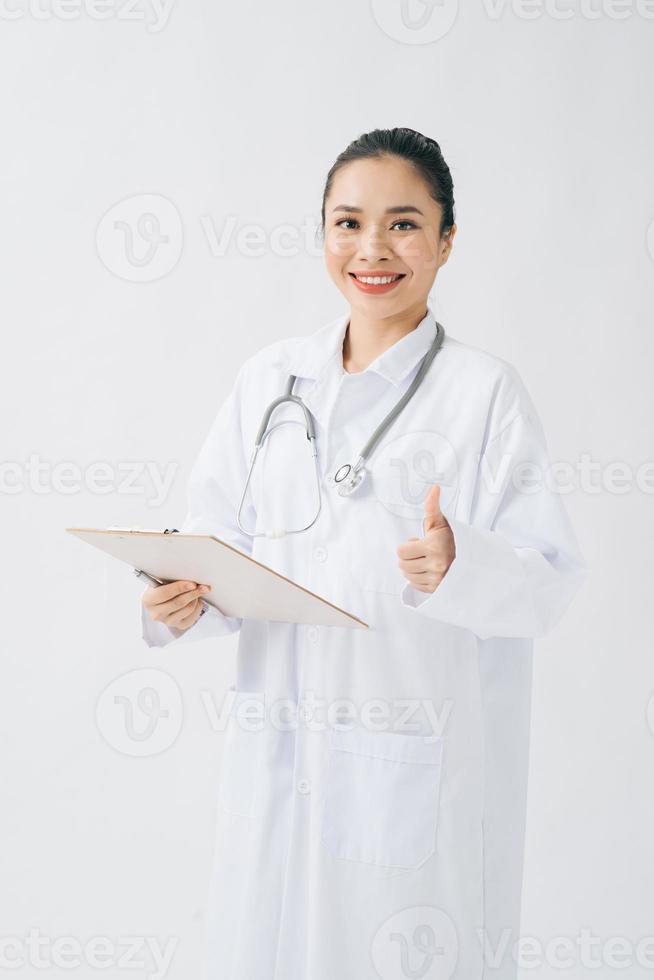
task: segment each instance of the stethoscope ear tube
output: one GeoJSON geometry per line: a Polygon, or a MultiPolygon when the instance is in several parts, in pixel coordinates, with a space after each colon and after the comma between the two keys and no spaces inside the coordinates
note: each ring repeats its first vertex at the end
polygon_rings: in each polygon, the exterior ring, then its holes
{"type": "Polygon", "coordinates": [[[308,529],[317,521],[322,505],[319,465],[313,417],[300,397],[292,394],[292,389],[297,376],[290,376],[285,394],[274,400],[267,408],[255,439],[255,444],[249,466],[245,484],[237,510],[236,518],[239,529],[249,537],[262,537],[279,538],[292,533],[299,533],[308,529]],[[250,483],[253,470],[260,450],[265,440],[277,426],[290,422],[302,425],[298,420],[284,420],[268,428],[269,422],[273,412],[278,406],[288,402],[298,405],[302,409],[305,422],[306,437],[309,442],[316,475],[317,510],[313,520],[304,527],[288,531],[276,528],[265,531],[258,531],[245,528],[242,523],[241,516],[245,499],[250,483]]]}
{"type": "Polygon", "coordinates": [[[291,376],[287,392],[274,400],[268,407],[265,412],[260,426],[255,439],[255,447],[260,447],[264,440],[269,422],[272,414],[275,409],[282,404],[289,402],[296,404],[302,409],[305,419],[306,430],[308,439],[315,439],[315,432],[313,418],[307,407],[299,396],[293,395],[290,390],[295,380],[295,376],[291,376]]]}

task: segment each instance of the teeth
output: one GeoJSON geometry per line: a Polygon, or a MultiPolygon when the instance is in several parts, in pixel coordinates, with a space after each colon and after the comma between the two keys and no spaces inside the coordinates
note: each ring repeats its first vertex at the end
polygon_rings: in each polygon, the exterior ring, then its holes
{"type": "Polygon", "coordinates": [[[357,280],[363,283],[376,285],[385,284],[398,280],[400,278],[399,274],[394,276],[380,277],[370,277],[354,276],[357,280]]]}

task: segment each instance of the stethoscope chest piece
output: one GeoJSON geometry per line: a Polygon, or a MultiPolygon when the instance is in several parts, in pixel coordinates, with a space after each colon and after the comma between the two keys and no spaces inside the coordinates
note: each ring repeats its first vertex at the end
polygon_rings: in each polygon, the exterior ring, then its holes
{"type": "Polygon", "coordinates": [[[355,492],[364,481],[367,471],[360,460],[354,465],[347,463],[342,465],[328,478],[328,482],[336,488],[337,492],[340,496],[348,496],[355,492]]]}

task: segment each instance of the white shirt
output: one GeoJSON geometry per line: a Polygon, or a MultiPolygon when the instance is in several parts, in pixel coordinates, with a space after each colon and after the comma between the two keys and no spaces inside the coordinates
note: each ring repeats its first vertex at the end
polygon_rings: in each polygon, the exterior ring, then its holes
{"type": "MultiPolygon", "coordinates": [[[[311,335],[274,342],[246,361],[203,446],[188,482],[188,514],[180,530],[212,533],[366,621],[372,628],[363,630],[229,619],[212,607],[184,634],[143,617],[143,636],[148,645],[178,644],[240,630],[237,673],[218,793],[216,852],[208,930],[211,942],[209,980],[340,980],[416,976],[481,980],[484,970],[479,930],[494,944],[505,927],[518,939],[526,788],[533,637],[545,635],[559,620],[587,571],[560,497],[545,479],[549,463],[543,430],[526,387],[511,364],[447,336],[417,393],[374,451],[366,481],[352,497],[340,497],[326,479],[340,464],[355,461],[374,429],[407,389],[436,333],[432,307],[419,325],[358,374],[343,371],[342,344],[350,313],[341,315],[311,335]],[[311,530],[277,539],[242,535],[234,520],[255,438],[266,406],[284,391],[289,374],[315,420],[322,484],[322,511],[311,530]],[[423,504],[429,481],[441,484],[441,507],[455,535],[456,558],[433,594],[414,590],[398,567],[397,545],[422,533],[423,504]],[[519,464],[529,464],[522,477],[530,492],[517,482],[519,464]],[[250,730],[258,711],[265,717],[259,731],[250,730]]],[[[301,527],[315,514],[315,478],[306,438],[299,425],[285,425],[272,433],[261,452],[244,517],[246,528],[301,527]]],[[[302,417],[296,406],[280,406],[270,422],[302,417]]],[[[516,976],[509,956],[494,980],[516,976]]]]}

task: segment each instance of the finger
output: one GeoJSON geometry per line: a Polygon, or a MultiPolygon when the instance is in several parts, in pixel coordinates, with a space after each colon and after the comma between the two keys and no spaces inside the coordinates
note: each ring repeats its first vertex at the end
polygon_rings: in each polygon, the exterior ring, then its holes
{"type": "Polygon", "coordinates": [[[435,585],[416,583],[411,583],[412,587],[421,592],[426,593],[433,593],[436,587],[435,585]]]}
{"type": "Polygon", "coordinates": [[[417,559],[399,560],[398,564],[403,573],[407,575],[419,575],[427,573],[430,571],[430,566],[426,558],[415,558],[417,559]]]}
{"type": "Polygon", "coordinates": [[[447,522],[442,513],[440,506],[440,497],[441,489],[438,484],[434,484],[426,497],[424,504],[424,513],[423,528],[425,533],[433,529],[446,526],[447,522]]]}
{"type": "Polygon", "coordinates": [[[186,580],[181,580],[158,586],[154,586],[147,590],[144,596],[147,605],[156,605],[167,602],[182,594],[191,592],[198,587],[198,583],[186,580]]]}
{"type": "MultiPolygon", "coordinates": [[[[169,616],[183,609],[200,597],[205,595],[209,591],[209,587],[203,585],[198,587],[190,592],[182,592],[174,598],[162,603],[150,607],[149,611],[152,618],[166,622],[169,616]]],[[[187,609],[184,615],[188,613],[187,609]]]]}
{"type": "Polygon", "coordinates": [[[407,579],[412,586],[420,591],[427,592],[434,592],[437,586],[442,579],[442,576],[435,575],[432,571],[428,573],[419,575],[407,575],[407,579]]]}
{"type": "Polygon", "coordinates": [[[397,557],[404,560],[422,558],[426,557],[427,553],[427,546],[424,538],[411,538],[399,545],[397,549],[397,557]]]}
{"type": "Polygon", "coordinates": [[[185,629],[194,624],[200,617],[202,613],[202,607],[203,605],[201,600],[199,600],[197,609],[191,614],[180,620],[176,624],[178,628],[185,629]]]}
{"type": "Polygon", "coordinates": [[[165,625],[180,628],[185,628],[191,624],[199,616],[201,605],[201,601],[198,597],[189,605],[173,613],[164,620],[165,625]]]}

